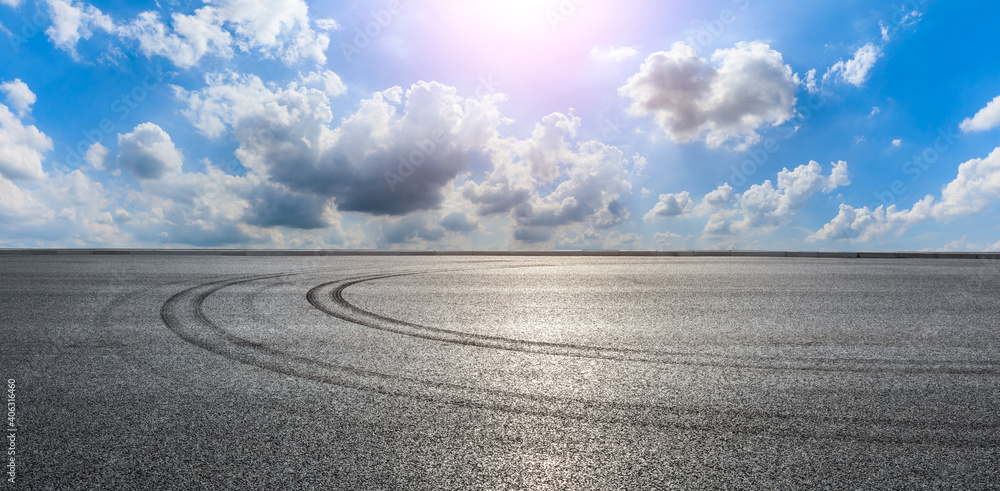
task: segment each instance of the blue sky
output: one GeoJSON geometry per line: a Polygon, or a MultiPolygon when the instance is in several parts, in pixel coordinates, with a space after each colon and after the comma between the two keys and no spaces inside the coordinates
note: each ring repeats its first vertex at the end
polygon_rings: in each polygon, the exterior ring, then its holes
{"type": "Polygon", "coordinates": [[[1000,240],[1000,59],[993,33],[1000,6],[994,2],[946,2],[938,0],[804,2],[751,0],[606,2],[595,0],[418,1],[172,0],[141,2],[65,0],[0,0],[0,247],[157,247],[512,249],[999,250],[1000,240]]]}

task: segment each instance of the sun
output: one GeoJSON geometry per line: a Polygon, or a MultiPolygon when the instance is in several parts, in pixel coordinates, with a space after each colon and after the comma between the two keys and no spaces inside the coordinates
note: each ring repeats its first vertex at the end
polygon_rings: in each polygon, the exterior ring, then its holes
{"type": "MultiPolygon", "coordinates": [[[[463,22],[481,32],[492,32],[496,34],[506,34],[512,36],[528,36],[535,37],[545,34],[551,14],[557,11],[559,0],[453,0],[446,2],[446,15],[451,16],[453,21],[463,22]]],[[[563,0],[571,2],[574,0],[563,0]]]]}
{"type": "Polygon", "coordinates": [[[419,20],[419,32],[410,48],[421,56],[422,63],[417,66],[423,77],[435,76],[445,80],[478,80],[491,77],[500,84],[499,91],[511,97],[518,88],[531,93],[565,93],[574,87],[575,80],[572,74],[582,71],[593,46],[612,44],[621,25],[615,22],[619,16],[614,3],[589,0],[439,0],[419,4],[419,14],[412,17],[419,20]]]}
{"type": "Polygon", "coordinates": [[[553,2],[545,0],[482,0],[477,2],[468,2],[469,5],[481,10],[482,15],[501,23],[531,25],[544,23],[553,7],[553,2]]]}

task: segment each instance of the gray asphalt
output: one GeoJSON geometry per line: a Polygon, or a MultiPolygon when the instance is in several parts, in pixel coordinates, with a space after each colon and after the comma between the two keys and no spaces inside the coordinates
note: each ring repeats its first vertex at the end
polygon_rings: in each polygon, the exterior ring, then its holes
{"type": "Polygon", "coordinates": [[[17,380],[17,486],[21,489],[670,489],[928,488],[1000,490],[1000,260],[651,257],[305,257],[0,256],[0,378],[17,380]]]}

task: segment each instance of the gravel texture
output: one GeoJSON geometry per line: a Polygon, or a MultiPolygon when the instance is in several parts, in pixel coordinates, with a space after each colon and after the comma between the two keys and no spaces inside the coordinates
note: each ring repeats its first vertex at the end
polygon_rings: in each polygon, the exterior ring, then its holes
{"type": "Polygon", "coordinates": [[[16,379],[17,483],[10,489],[687,489],[900,488],[1000,489],[1000,260],[720,257],[537,257],[433,256],[241,257],[130,255],[17,255],[0,257],[0,379],[16,379]]]}

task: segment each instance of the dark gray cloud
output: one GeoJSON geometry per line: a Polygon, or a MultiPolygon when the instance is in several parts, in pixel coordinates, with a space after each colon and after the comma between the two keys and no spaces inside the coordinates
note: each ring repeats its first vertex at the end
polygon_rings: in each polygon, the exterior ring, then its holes
{"type": "Polygon", "coordinates": [[[514,230],[514,238],[519,241],[530,244],[535,244],[545,242],[551,239],[554,230],[550,228],[538,227],[520,227],[514,230]]]}
{"type": "Polygon", "coordinates": [[[406,244],[415,242],[419,239],[430,242],[435,242],[441,240],[446,233],[445,229],[438,226],[431,226],[424,217],[415,215],[402,218],[384,220],[380,226],[381,234],[378,240],[381,246],[390,245],[406,244]]]}
{"type": "Polygon", "coordinates": [[[290,192],[273,185],[264,185],[255,189],[248,198],[249,204],[245,220],[249,224],[264,227],[273,227],[278,226],[308,230],[324,228],[331,225],[329,206],[331,201],[327,198],[309,194],[290,192]]]}
{"type": "Polygon", "coordinates": [[[465,233],[474,231],[478,229],[479,225],[477,221],[470,220],[466,214],[461,212],[454,212],[443,218],[440,223],[444,229],[450,232],[454,232],[465,233]]]}
{"type": "Polygon", "coordinates": [[[495,136],[501,118],[495,104],[499,99],[469,99],[458,96],[456,89],[432,82],[419,82],[405,91],[395,88],[379,93],[361,103],[359,110],[342,121],[336,129],[329,128],[332,115],[325,93],[297,86],[271,90],[255,77],[230,76],[209,77],[209,87],[199,92],[176,91],[179,98],[189,104],[185,114],[206,134],[213,137],[229,127],[239,146],[237,153],[243,165],[295,191],[333,197],[338,210],[362,212],[374,215],[400,215],[439,208],[449,185],[468,165],[473,155],[495,136]]]}

